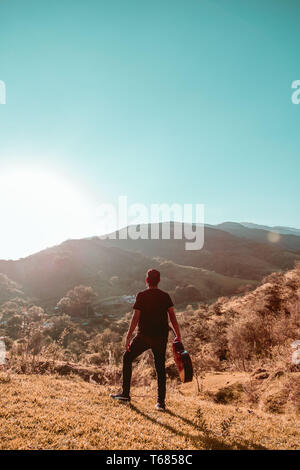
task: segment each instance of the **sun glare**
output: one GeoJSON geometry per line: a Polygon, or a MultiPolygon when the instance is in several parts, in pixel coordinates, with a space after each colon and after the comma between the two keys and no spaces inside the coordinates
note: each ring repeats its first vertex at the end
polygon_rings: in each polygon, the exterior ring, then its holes
{"type": "Polygon", "coordinates": [[[279,233],[275,232],[268,232],[267,238],[268,236],[268,241],[272,243],[277,243],[279,242],[281,237],[279,233]]]}
{"type": "Polygon", "coordinates": [[[90,216],[90,206],[87,196],[70,181],[66,180],[59,175],[27,169],[20,171],[6,171],[0,175],[1,240],[0,249],[0,258],[4,259],[22,257],[44,248],[61,242],[69,238],[76,238],[91,235],[90,216]]]}

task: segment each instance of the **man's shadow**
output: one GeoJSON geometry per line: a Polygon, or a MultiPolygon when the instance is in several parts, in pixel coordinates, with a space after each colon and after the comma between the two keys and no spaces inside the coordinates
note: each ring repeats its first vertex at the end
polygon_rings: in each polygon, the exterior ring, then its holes
{"type": "Polygon", "coordinates": [[[161,426],[165,428],[174,434],[185,438],[189,439],[196,448],[196,449],[201,450],[205,449],[210,450],[230,450],[234,449],[243,450],[267,450],[267,448],[263,446],[251,443],[250,441],[246,441],[242,442],[232,441],[231,445],[226,444],[225,442],[219,439],[208,434],[207,432],[192,421],[184,417],[169,410],[166,410],[165,413],[176,418],[180,419],[186,424],[193,428],[199,434],[195,435],[186,433],[179,430],[167,424],[159,422],[151,416],[145,413],[132,404],[130,404],[130,408],[137,413],[152,422],[161,426]]]}

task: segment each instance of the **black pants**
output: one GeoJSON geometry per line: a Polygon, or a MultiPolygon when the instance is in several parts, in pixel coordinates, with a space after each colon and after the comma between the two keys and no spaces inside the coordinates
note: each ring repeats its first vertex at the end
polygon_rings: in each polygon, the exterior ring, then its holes
{"type": "Polygon", "coordinates": [[[166,388],[166,383],[165,360],[167,341],[167,337],[159,338],[148,338],[138,334],[133,340],[130,346],[130,351],[126,351],[123,356],[123,393],[126,397],[130,395],[130,387],[132,372],[132,362],[141,354],[150,348],[153,352],[157,377],[158,383],[158,400],[161,404],[165,402],[166,388]]]}

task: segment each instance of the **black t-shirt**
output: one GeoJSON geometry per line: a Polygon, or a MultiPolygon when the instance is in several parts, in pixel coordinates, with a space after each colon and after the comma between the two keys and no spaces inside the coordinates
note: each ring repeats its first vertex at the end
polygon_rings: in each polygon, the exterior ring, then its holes
{"type": "Polygon", "coordinates": [[[167,293],[157,288],[150,289],[150,288],[138,293],[133,308],[141,311],[138,327],[138,334],[151,337],[162,337],[168,335],[168,308],[172,307],[173,303],[168,293],[167,293]]]}

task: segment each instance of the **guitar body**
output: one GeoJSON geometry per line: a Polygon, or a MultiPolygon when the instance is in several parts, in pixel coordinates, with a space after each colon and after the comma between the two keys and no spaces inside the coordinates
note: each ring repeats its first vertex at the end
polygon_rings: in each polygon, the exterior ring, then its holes
{"type": "Polygon", "coordinates": [[[178,341],[174,341],[172,345],[174,358],[179,374],[180,380],[184,383],[192,381],[193,377],[193,368],[191,359],[189,354],[184,348],[183,344],[178,341]]]}

